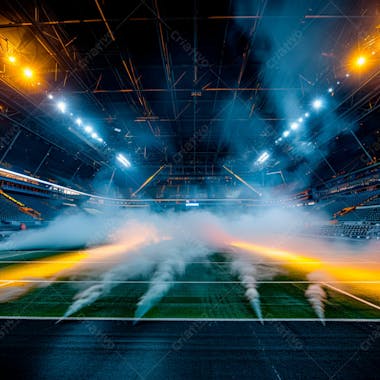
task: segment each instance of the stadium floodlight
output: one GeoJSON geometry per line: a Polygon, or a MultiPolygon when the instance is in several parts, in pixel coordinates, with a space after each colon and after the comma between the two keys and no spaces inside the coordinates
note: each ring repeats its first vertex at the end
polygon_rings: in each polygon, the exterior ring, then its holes
{"type": "Polygon", "coordinates": [[[283,137],[285,137],[285,138],[289,136],[290,132],[290,131],[287,130],[283,132],[283,137]]]}
{"type": "Polygon", "coordinates": [[[333,88],[330,87],[328,90],[329,93],[333,93],[333,88]]]}
{"type": "Polygon", "coordinates": [[[299,119],[298,117],[298,122],[301,123],[305,120],[301,117],[299,119]]]}
{"type": "Polygon", "coordinates": [[[256,162],[259,164],[262,164],[268,160],[270,156],[268,152],[267,153],[266,151],[262,153],[259,157],[256,162]]]}
{"type": "Polygon", "coordinates": [[[57,103],[57,107],[63,114],[66,110],[66,103],[62,102],[64,101],[60,101],[57,103]]]}
{"type": "Polygon", "coordinates": [[[48,96],[48,99],[52,100],[53,99],[53,95],[52,94],[48,94],[47,98],[48,96]]]}
{"type": "Polygon", "coordinates": [[[8,56],[8,59],[10,63],[15,63],[16,61],[16,57],[11,55],[12,56],[8,56]]]}
{"type": "Polygon", "coordinates": [[[98,142],[103,143],[104,142],[103,138],[99,137],[97,139],[98,142]]]}
{"type": "Polygon", "coordinates": [[[78,126],[81,126],[82,124],[82,120],[79,118],[77,118],[76,121],[75,121],[78,126]]]}
{"type": "Polygon", "coordinates": [[[94,139],[98,139],[98,137],[99,137],[97,133],[95,133],[95,132],[91,134],[91,137],[94,139]]]}
{"type": "Polygon", "coordinates": [[[356,61],[356,65],[358,66],[362,66],[365,65],[367,60],[365,56],[361,55],[362,56],[357,57],[356,61]]]}
{"type": "Polygon", "coordinates": [[[119,153],[116,157],[116,158],[121,164],[127,168],[130,168],[131,167],[131,163],[130,162],[123,154],[119,153]]]}
{"type": "Polygon", "coordinates": [[[276,141],[275,139],[275,144],[279,144],[282,140],[282,137],[278,138],[276,141]]]}
{"type": "Polygon", "coordinates": [[[291,129],[293,130],[297,130],[299,128],[299,124],[297,122],[293,122],[291,125],[291,129]]]}
{"type": "Polygon", "coordinates": [[[29,68],[24,68],[23,73],[25,77],[29,78],[29,79],[33,77],[33,71],[29,68]]]}
{"type": "Polygon", "coordinates": [[[312,103],[313,108],[316,110],[318,110],[322,108],[323,104],[322,100],[320,99],[315,99],[312,103]]]}
{"type": "Polygon", "coordinates": [[[191,201],[186,200],[185,207],[199,207],[199,202],[191,201]]]}
{"type": "Polygon", "coordinates": [[[307,112],[303,115],[307,118],[311,115],[309,114],[311,113],[307,112]]]}
{"type": "Polygon", "coordinates": [[[84,132],[91,133],[93,132],[93,130],[92,126],[88,125],[87,126],[86,125],[84,129],[86,131],[84,132]]]}

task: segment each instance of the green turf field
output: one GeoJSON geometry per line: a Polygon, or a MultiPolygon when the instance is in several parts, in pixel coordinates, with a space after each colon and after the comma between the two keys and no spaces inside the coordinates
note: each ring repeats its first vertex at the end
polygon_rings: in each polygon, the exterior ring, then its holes
{"type": "MultiPolygon", "coordinates": [[[[189,263],[184,274],[174,280],[170,288],[160,301],[145,314],[144,318],[176,318],[247,319],[258,318],[245,296],[245,290],[238,278],[233,276],[229,268],[228,255],[216,254],[209,260],[189,263]]],[[[59,276],[53,281],[30,279],[23,284],[12,283],[12,287],[21,291],[13,299],[0,302],[0,316],[61,317],[72,303],[75,294],[98,282],[100,278],[87,272],[80,275],[59,276]]],[[[308,284],[302,274],[284,270],[269,280],[258,282],[257,287],[259,292],[263,318],[312,319],[318,317],[305,295],[308,284]]],[[[125,280],[121,278],[113,278],[113,288],[105,295],[73,315],[73,317],[133,318],[139,300],[149,288],[149,278],[138,277],[125,280]]],[[[380,309],[373,306],[380,305],[377,300],[367,296],[363,296],[353,288],[349,291],[353,297],[340,293],[329,287],[323,287],[328,296],[325,305],[325,319],[380,319],[380,309]],[[375,305],[366,304],[365,300],[375,305]]],[[[50,257],[57,252],[17,252],[4,254],[0,259],[0,277],[2,269],[14,267],[50,257]]],[[[13,278],[0,278],[0,293],[10,289],[5,283],[13,278]]],[[[340,288],[340,284],[334,284],[335,287],[340,288]]]]}

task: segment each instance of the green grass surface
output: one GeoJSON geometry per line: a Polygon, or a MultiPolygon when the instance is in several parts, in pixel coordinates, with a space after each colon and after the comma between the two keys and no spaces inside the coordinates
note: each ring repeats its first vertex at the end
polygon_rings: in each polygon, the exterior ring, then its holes
{"type": "MultiPolygon", "coordinates": [[[[210,263],[197,263],[189,264],[184,275],[174,280],[179,281],[195,281],[192,283],[176,282],[165,295],[144,317],[149,318],[253,318],[257,317],[245,296],[245,289],[231,273],[225,256],[221,254],[215,254],[210,263]],[[213,283],[201,283],[201,281],[207,281],[213,283]]],[[[0,303],[0,316],[24,316],[61,317],[72,303],[75,294],[89,286],[91,283],[53,282],[28,284],[24,293],[10,301],[0,303]]],[[[301,274],[284,272],[272,278],[271,283],[258,284],[263,318],[316,318],[316,314],[305,296],[305,291],[308,285],[304,283],[276,283],[276,281],[293,281],[306,280],[301,274]]],[[[134,317],[137,303],[148,289],[149,282],[141,283],[123,283],[115,285],[110,292],[89,306],[85,307],[73,316],[88,317],[134,317]]],[[[331,289],[324,288],[328,296],[325,306],[325,318],[365,319],[380,318],[380,311],[374,308],[331,289]]],[[[92,278],[88,275],[80,277],[60,278],[60,280],[81,280],[92,278]]],[[[28,258],[39,259],[53,252],[32,254],[28,258]]],[[[365,298],[369,301],[377,303],[375,299],[365,298]]],[[[129,280],[150,280],[141,278],[129,280]]],[[[7,290],[0,288],[0,293],[7,290]]]]}

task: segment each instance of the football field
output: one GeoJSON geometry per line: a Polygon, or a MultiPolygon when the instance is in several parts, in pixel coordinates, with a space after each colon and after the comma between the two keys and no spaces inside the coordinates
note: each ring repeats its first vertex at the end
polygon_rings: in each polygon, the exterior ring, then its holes
{"type": "MultiPolygon", "coordinates": [[[[366,287],[376,288],[380,286],[380,281],[362,279],[351,282],[327,281],[316,283],[326,293],[319,306],[323,308],[324,318],[317,312],[316,307],[305,294],[311,283],[302,272],[293,271],[277,262],[277,272],[271,279],[257,280],[254,285],[259,295],[259,311],[253,307],[246,297],[246,289],[238,277],[231,272],[229,254],[215,253],[207,259],[188,262],[184,273],[174,278],[154,285],[164,287],[163,294],[155,299],[143,315],[144,319],[160,319],[179,320],[200,319],[223,320],[271,320],[275,319],[294,320],[380,320],[380,304],[371,293],[365,291],[366,287]]],[[[76,251],[61,252],[43,251],[14,251],[1,253],[0,262],[0,317],[13,317],[62,318],[66,312],[76,299],[78,292],[82,292],[91,287],[106,283],[107,289],[98,297],[72,314],[71,318],[133,319],[140,299],[146,294],[152,284],[152,278],[148,275],[125,279],[122,275],[113,277],[109,280],[100,277],[96,269],[71,272],[67,272],[67,265],[76,265],[76,251]]]]}

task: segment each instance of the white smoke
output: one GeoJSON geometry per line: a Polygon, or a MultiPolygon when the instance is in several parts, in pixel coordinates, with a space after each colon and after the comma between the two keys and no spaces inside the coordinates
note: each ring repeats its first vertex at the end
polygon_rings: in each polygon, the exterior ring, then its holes
{"type": "Polygon", "coordinates": [[[97,283],[81,291],[74,296],[74,302],[65,313],[63,318],[70,316],[108,294],[117,285],[119,280],[126,281],[132,278],[141,277],[147,277],[152,273],[150,282],[150,286],[146,294],[141,297],[135,314],[137,320],[147,313],[154,305],[158,303],[161,299],[173,285],[172,281],[177,277],[182,275],[186,268],[187,264],[197,258],[205,257],[213,251],[196,241],[184,238],[184,232],[178,239],[172,240],[166,240],[159,242],[155,241],[150,244],[129,252],[122,260],[118,260],[111,269],[100,275],[101,278],[100,283],[97,283]]]}
{"type": "Polygon", "coordinates": [[[327,298],[327,294],[319,283],[313,283],[315,284],[310,284],[305,292],[305,294],[313,308],[316,314],[321,321],[323,325],[325,325],[324,304],[327,298]]]}
{"type": "Polygon", "coordinates": [[[59,217],[53,221],[45,228],[22,231],[16,233],[11,236],[8,241],[0,245],[0,250],[24,250],[47,249],[68,249],[100,244],[105,242],[108,238],[110,233],[117,223],[121,223],[116,216],[112,221],[106,215],[100,216],[87,215],[83,213],[78,213],[73,215],[59,217]]]}
{"type": "Polygon", "coordinates": [[[104,295],[109,291],[112,286],[106,286],[111,283],[103,282],[102,283],[93,285],[83,291],[74,296],[74,302],[68,309],[64,314],[63,318],[70,316],[78,311],[83,308],[91,304],[97,300],[100,296],[104,295]]]}
{"type": "Polygon", "coordinates": [[[263,323],[263,321],[261,309],[259,292],[257,290],[257,279],[256,281],[257,272],[256,267],[241,256],[240,257],[234,258],[231,263],[231,269],[233,274],[237,275],[242,283],[246,290],[245,295],[261,323],[263,323]]]}
{"type": "MultiPolygon", "coordinates": [[[[312,239],[301,236],[306,223],[318,225],[321,220],[319,216],[309,215],[300,208],[290,207],[285,209],[271,208],[245,213],[223,211],[217,214],[199,211],[187,213],[174,213],[156,214],[145,211],[115,210],[112,215],[94,216],[63,216],[54,221],[45,229],[24,231],[14,235],[9,242],[0,245],[0,250],[21,249],[83,247],[106,244],[83,251],[85,257],[62,271],[44,276],[40,273],[30,271],[20,270],[6,272],[6,268],[0,270],[3,280],[33,280],[52,281],[60,277],[86,277],[97,281],[86,288],[80,287],[71,305],[64,316],[72,315],[110,292],[119,279],[126,281],[141,276],[151,279],[149,289],[139,302],[136,312],[136,318],[143,316],[166,295],[173,285],[172,281],[185,273],[187,264],[196,258],[205,257],[214,252],[224,252],[232,256],[232,270],[239,278],[246,290],[246,296],[259,319],[262,319],[257,283],[264,278],[271,279],[276,273],[274,261],[286,261],[287,256],[271,259],[269,254],[272,249],[282,250],[328,262],[334,260],[341,262],[352,260],[369,260],[377,262],[378,242],[365,246],[359,253],[358,246],[335,244],[319,239],[312,239]],[[233,241],[246,241],[258,246],[270,247],[262,252],[248,251],[244,253],[244,248],[238,250],[243,256],[239,255],[230,247],[233,241]],[[20,273],[27,273],[27,277],[16,278],[20,273]],[[262,265],[265,258],[266,266],[262,265]]],[[[322,288],[314,286],[308,290],[306,295],[319,316],[323,319],[323,303],[326,297],[322,288]]],[[[16,298],[32,288],[25,284],[17,289],[16,285],[0,287],[0,296],[16,298]]],[[[321,280],[309,278],[312,283],[319,283],[321,280]]],[[[16,268],[25,264],[17,263],[16,268]]]]}
{"type": "Polygon", "coordinates": [[[148,290],[141,298],[138,304],[135,314],[136,321],[141,318],[166,295],[173,285],[173,280],[178,277],[184,274],[187,264],[197,258],[204,257],[212,252],[197,242],[191,240],[177,242],[177,245],[164,247],[161,248],[166,248],[165,258],[159,263],[151,279],[150,286],[148,290]]]}
{"type": "Polygon", "coordinates": [[[64,314],[63,318],[68,317],[85,307],[90,305],[102,297],[106,296],[113,288],[119,284],[118,280],[127,280],[132,277],[143,274],[147,275],[153,268],[154,263],[136,255],[131,260],[127,260],[123,265],[114,268],[102,274],[100,282],[93,285],[81,291],[74,296],[74,301],[73,303],[64,314]]]}
{"type": "Polygon", "coordinates": [[[150,257],[150,250],[153,248],[148,246],[143,249],[139,252],[135,251],[130,253],[126,258],[125,256],[122,263],[117,262],[115,266],[100,275],[101,281],[81,291],[74,296],[74,301],[73,303],[64,314],[63,318],[68,317],[76,313],[83,308],[90,305],[102,297],[106,296],[113,288],[119,284],[119,281],[124,281],[139,276],[148,276],[149,273],[152,272],[156,262],[150,257]]]}

